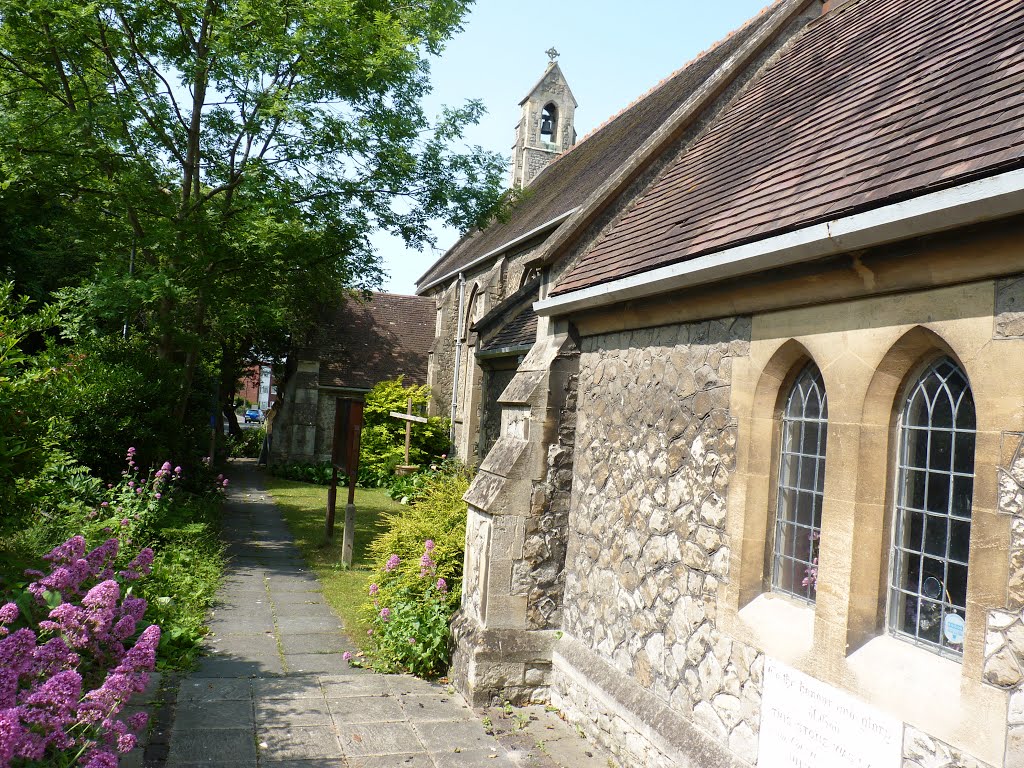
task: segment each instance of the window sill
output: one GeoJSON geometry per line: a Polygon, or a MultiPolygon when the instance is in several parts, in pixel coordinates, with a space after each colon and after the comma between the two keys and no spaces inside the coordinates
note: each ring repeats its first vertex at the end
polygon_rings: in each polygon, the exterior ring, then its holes
{"type": "Polygon", "coordinates": [[[963,668],[959,662],[940,656],[891,636],[885,635],[871,640],[847,657],[848,670],[852,673],[853,693],[928,734],[967,751],[977,757],[993,764],[1001,764],[1005,740],[1005,729],[992,729],[990,723],[1005,721],[1007,698],[1003,691],[963,676],[963,668]],[[921,707],[923,701],[936,702],[936,706],[921,707]]]}
{"type": "Polygon", "coordinates": [[[814,618],[814,607],[777,593],[762,593],[739,611],[738,618],[756,646],[769,655],[794,667],[799,667],[798,660],[810,652],[813,642],[814,618]]]}

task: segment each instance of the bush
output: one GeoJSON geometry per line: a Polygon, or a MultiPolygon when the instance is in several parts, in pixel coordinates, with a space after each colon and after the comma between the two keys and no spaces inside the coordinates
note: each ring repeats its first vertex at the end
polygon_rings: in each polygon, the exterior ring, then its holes
{"type": "Polygon", "coordinates": [[[136,733],[145,727],[147,717],[143,712],[123,720],[118,717],[132,694],[143,690],[153,666],[161,629],[155,624],[140,628],[147,603],[123,587],[148,572],[154,553],[146,548],[128,562],[114,538],[87,552],[85,538],[76,535],[45,556],[50,564],[50,573],[35,572],[36,579],[20,592],[8,595],[0,610],[0,668],[5,672],[5,684],[0,687],[0,767],[7,768],[14,760],[20,768],[55,768],[79,764],[91,768],[116,765],[118,753],[127,753],[136,746],[136,733]]]}
{"type": "Polygon", "coordinates": [[[448,622],[458,604],[461,587],[467,504],[462,500],[471,479],[471,472],[457,460],[448,460],[418,476],[417,490],[407,508],[386,518],[386,531],[370,545],[370,551],[377,565],[363,611],[374,628],[366,649],[368,665],[380,671],[406,671],[425,676],[441,674],[448,664],[448,622]]]}
{"type": "MultiPolygon", "coordinates": [[[[367,394],[364,403],[358,482],[365,487],[380,487],[389,483],[394,476],[394,468],[404,462],[405,422],[390,416],[391,411],[406,412],[409,397],[413,400],[414,411],[425,409],[429,399],[429,386],[403,386],[401,377],[376,384],[367,394]]],[[[410,451],[410,463],[417,465],[426,465],[449,450],[449,421],[439,417],[429,417],[426,424],[413,424],[410,451]]]]}
{"type": "Polygon", "coordinates": [[[449,660],[448,644],[449,624],[454,608],[446,579],[437,576],[437,566],[432,557],[435,546],[433,540],[426,540],[419,562],[419,583],[408,585],[397,572],[401,559],[393,554],[385,566],[385,573],[380,582],[372,584],[369,591],[374,609],[370,638],[371,666],[382,673],[407,672],[422,677],[431,678],[439,676],[446,670],[449,660]],[[386,590],[390,597],[388,605],[383,605],[377,595],[386,590]]]}
{"type": "Polygon", "coordinates": [[[240,437],[229,437],[228,442],[228,455],[233,458],[259,458],[267,432],[264,426],[260,428],[242,430],[240,437]]]}
{"type": "MultiPolygon", "coordinates": [[[[275,464],[270,467],[271,474],[285,479],[321,485],[329,485],[332,478],[332,464],[328,461],[313,463],[296,462],[275,464]]],[[[346,484],[344,475],[339,475],[339,485],[346,484]]]]}
{"type": "MultiPolygon", "coordinates": [[[[41,514],[17,532],[8,532],[3,541],[6,577],[0,576],[0,586],[17,587],[19,567],[32,559],[32,553],[45,552],[58,541],[80,534],[90,547],[113,538],[124,552],[133,547],[149,547],[157,552],[150,578],[133,588],[148,601],[147,619],[164,627],[159,647],[160,667],[185,668],[195,659],[204,630],[205,613],[214,595],[223,565],[222,548],[217,538],[217,514],[226,479],[203,476],[201,480],[208,490],[206,498],[182,490],[183,469],[166,461],[159,469],[142,473],[135,460],[136,452],[132,447],[127,453],[127,465],[118,483],[103,484],[72,466],[77,491],[73,493],[57,483],[45,498],[61,499],[58,513],[41,514]]],[[[119,568],[126,564],[119,561],[115,565],[119,568]]]]}

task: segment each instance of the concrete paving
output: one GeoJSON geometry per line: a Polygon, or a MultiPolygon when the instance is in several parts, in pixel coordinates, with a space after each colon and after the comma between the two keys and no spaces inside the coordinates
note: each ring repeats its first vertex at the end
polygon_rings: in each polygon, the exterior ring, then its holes
{"type": "Polygon", "coordinates": [[[208,651],[196,672],[182,679],[177,693],[166,768],[214,767],[347,768],[494,768],[607,765],[566,727],[520,718],[520,722],[542,731],[532,750],[529,728],[513,729],[517,737],[508,750],[496,739],[492,721],[474,712],[452,688],[406,676],[374,674],[347,666],[341,653],[353,649],[342,632],[342,625],[325,602],[318,580],[303,562],[278,511],[262,485],[260,475],[250,462],[235,462],[231,470],[232,488],[225,506],[225,536],[231,561],[209,624],[208,651]],[[567,754],[559,759],[552,758],[551,745],[567,754]]]}

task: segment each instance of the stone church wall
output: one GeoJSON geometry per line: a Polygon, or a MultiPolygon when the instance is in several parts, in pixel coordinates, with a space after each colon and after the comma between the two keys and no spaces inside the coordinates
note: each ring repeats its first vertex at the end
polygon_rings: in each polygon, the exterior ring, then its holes
{"type": "MultiPolygon", "coordinates": [[[[552,701],[627,766],[697,765],[736,768],[757,763],[767,660],[788,665],[816,679],[827,695],[850,696],[894,719],[901,768],[1024,768],[1024,414],[1018,382],[1024,379],[1024,280],[1009,277],[753,314],[747,318],[669,324],[636,330],[584,333],[579,368],[577,426],[561,638],[553,646],[552,701]],[[962,365],[978,407],[966,638],[961,659],[946,659],[892,636],[886,612],[897,419],[904,393],[925,360],[950,355],[962,365]],[[819,589],[810,606],[777,596],[766,582],[774,529],[777,406],[791,378],[810,357],[822,371],[829,404],[829,431],[819,589]]],[[[957,265],[969,250],[949,249],[949,262],[957,265]]]]}
{"type": "MultiPolygon", "coordinates": [[[[729,413],[732,361],[749,353],[750,320],[738,318],[602,335],[585,339],[580,363],[574,493],[569,519],[570,528],[563,628],[565,632],[626,679],[630,679],[743,759],[755,760],[760,696],[761,655],[721,632],[716,622],[720,587],[729,574],[730,543],[725,532],[725,499],[735,466],[736,426],[729,413]]],[[[594,697],[555,665],[556,704],[583,720],[630,765],[668,764],[639,739],[619,738],[630,729],[612,713],[596,719],[577,708],[594,697]]]]}

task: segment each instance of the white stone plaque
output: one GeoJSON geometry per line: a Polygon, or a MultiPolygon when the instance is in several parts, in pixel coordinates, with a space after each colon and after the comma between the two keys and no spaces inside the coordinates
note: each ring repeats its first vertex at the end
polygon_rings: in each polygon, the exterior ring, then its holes
{"type": "Polygon", "coordinates": [[[902,757],[903,723],[848,694],[772,659],[766,657],[757,768],[900,768],[902,757]]]}

